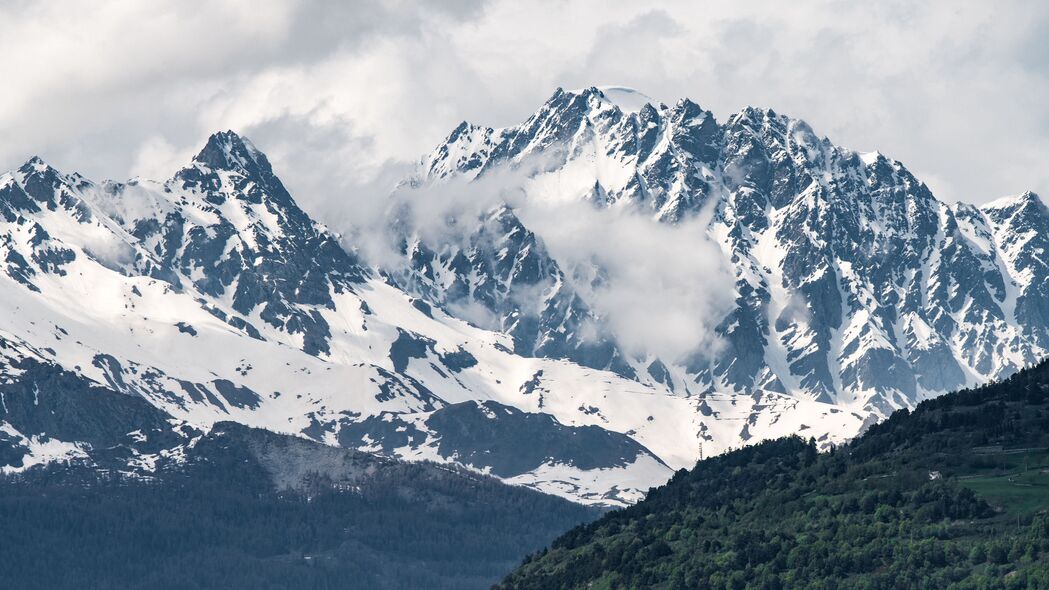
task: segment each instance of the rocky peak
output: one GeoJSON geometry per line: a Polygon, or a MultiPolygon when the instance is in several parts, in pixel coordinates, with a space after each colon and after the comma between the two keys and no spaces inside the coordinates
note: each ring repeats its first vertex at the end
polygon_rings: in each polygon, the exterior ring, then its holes
{"type": "Polygon", "coordinates": [[[38,156],[33,156],[22,165],[18,170],[23,179],[23,183],[30,194],[38,200],[47,200],[62,181],[62,174],[56,169],[48,164],[38,156]]]}
{"type": "Polygon", "coordinates": [[[699,105],[689,99],[685,99],[679,100],[671,110],[670,118],[677,125],[684,127],[693,127],[708,122],[715,123],[713,113],[705,110],[699,105]]]}
{"type": "MultiPolygon", "coordinates": [[[[727,317],[719,334],[728,344],[721,357],[685,368],[698,384],[741,391],[758,387],[853,403],[885,413],[928,394],[1007,374],[1049,342],[1049,287],[1041,288],[1046,271],[1038,256],[1049,227],[1049,215],[1041,200],[1030,192],[971,211],[945,206],[901,163],[878,154],[858,154],[817,135],[807,123],[766,108],[746,107],[720,124],[712,114],[687,98],[668,106],[645,100],[626,107],[608,88],[590,87],[575,91],[558,90],[523,124],[494,132],[485,150],[456,151],[456,160],[482,170],[546,151],[551,163],[534,175],[558,175],[557,191],[570,191],[601,208],[623,203],[666,223],[676,223],[715,203],[711,234],[728,251],[737,281],[738,309],[727,317]],[[1014,294],[1006,293],[1009,283],[1021,286],[1014,294]],[[567,189],[560,175],[573,179],[567,189]]],[[[463,173],[463,167],[447,166],[449,176],[463,173]]]]}
{"type": "Polygon", "coordinates": [[[451,132],[445,141],[446,144],[452,144],[471,136],[479,127],[469,122],[464,120],[451,132]]]}
{"type": "Polygon", "coordinates": [[[41,157],[34,155],[25,162],[18,170],[24,174],[41,173],[51,170],[55,170],[54,168],[44,161],[41,157]]]}
{"type": "Polygon", "coordinates": [[[1019,195],[1001,198],[983,205],[979,208],[986,212],[993,218],[1002,219],[1019,215],[1032,215],[1049,217],[1049,210],[1038,194],[1027,191],[1019,195]]]}
{"type": "Polygon", "coordinates": [[[273,170],[266,156],[247,139],[229,130],[211,135],[203,149],[193,158],[192,165],[177,172],[172,180],[174,184],[182,188],[199,190],[211,204],[220,204],[231,198],[251,204],[265,204],[293,217],[296,224],[307,224],[306,218],[273,170]]]}
{"type": "Polygon", "coordinates": [[[273,174],[269,163],[264,154],[257,150],[250,141],[231,130],[212,134],[204,147],[194,158],[193,162],[218,170],[227,170],[239,172],[249,175],[273,174]]]}

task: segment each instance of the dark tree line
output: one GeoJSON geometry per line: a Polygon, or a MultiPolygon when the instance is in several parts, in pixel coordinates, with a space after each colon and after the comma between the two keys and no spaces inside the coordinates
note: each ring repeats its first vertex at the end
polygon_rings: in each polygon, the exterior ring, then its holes
{"type": "Polygon", "coordinates": [[[1049,588],[1049,487],[1017,488],[1034,500],[1034,511],[1011,504],[1008,495],[983,498],[966,484],[971,476],[992,476],[1007,482],[1009,471],[1026,469],[1032,452],[1036,463],[1049,458],[1049,363],[1042,363],[1000,383],[925,401],[912,411],[900,411],[850,444],[820,455],[812,441],[790,438],[767,442],[700,462],[693,471],[680,470],[667,485],[651,491],[645,501],[570,531],[542,551],[531,556],[501,584],[501,588],[601,588],[822,589],[956,588],[960,589],[1049,588]]]}
{"type": "Polygon", "coordinates": [[[0,479],[0,588],[81,589],[123,588],[176,589],[244,588],[277,589],[487,588],[513,567],[527,553],[543,546],[567,528],[595,517],[597,512],[563,500],[502,484],[490,478],[464,475],[429,465],[395,465],[378,473],[363,486],[339,486],[322,476],[312,477],[302,491],[276,491],[267,473],[242,450],[212,447],[182,469],[163,473],[154,481],[128,480],[118,476],[100,478],[94,471],[56,469],[0,479]]]}

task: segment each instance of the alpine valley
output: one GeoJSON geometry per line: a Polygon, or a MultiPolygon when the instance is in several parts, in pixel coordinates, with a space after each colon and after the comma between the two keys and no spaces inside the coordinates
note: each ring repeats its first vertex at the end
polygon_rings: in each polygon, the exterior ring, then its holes
{"type": "Polygon", "coordinates": [[[0,178],[0,456],[4,473],[25,475],[58,463],[144,480],[186,464],[236,424],[394,460],[443,464],[460,476],[479,473],[587,505],[625,507],[703,456],[796,433],[825,447],[846,442],[889,414],[940,394],[1002,378],[1041,358],[1049,347],[1049,209],[1031,192],[978,207],[941,202],[897,160],[840,149],[799,121],[767,109],[748,108],[722,121],[687,99],[668,107],[622,87],[577,90],[558,90],[522,125],[500,129],[462,123],[398,187],[383,228],[396,245],[394,259],[374,262],[348,238],[340,239],[301,209],[258,148],[231,131],[214,134],[191,162],[167,181],[96,182],[33,158],[0,178]],[[625,341],[611,312],[595,297],[608,270],[602,263],[560,259],[522,210],[521,202],[579,202],[607,216],[636,216],[667,227],[695,227],[729,280],[719,286],[729,302],[687,353],[668,357],[625,341]],[[485,209],[434,235],[401,206],[449,192],[483,192],[501,173],[522,177],[521,195],[509,200],[490,194],[485,209]]]}

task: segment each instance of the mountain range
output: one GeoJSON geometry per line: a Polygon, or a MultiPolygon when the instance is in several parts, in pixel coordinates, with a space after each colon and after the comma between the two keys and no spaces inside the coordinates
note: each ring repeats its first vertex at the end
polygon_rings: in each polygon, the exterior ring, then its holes
{"type": "MultiPolygon", "coordinates": [[[[724,256],[734,281],[735,304],[714,328],[723,348],[686,359],[623,359],[610,344],[605,355],[575,353],[572,328],[588,318],[585,300],[567,313],[565,305],[544,307],[540,325],[569,326],[555,355],[698,393],[772,391],[882,414],[960,387],[999,378],[1040,359],[1049,345],[1049,284],[1044,254],[1049,236],[1049,210],[1032,192],[978,206],[942,203],[900,163],[878,153],[860,154],[837,146],[815,134],[805,122],[765,109],[747,108],[719,124],[713,114],[686,98],[669,107],[626,88],[590,88],[569,93],[560,89],[522,125],[498,130],[464,123],[421,163],[420,184],[456,178],[480,179],[505,167],[524,166],[541,154],[542,166],[530,173],[525,188],[531,198],[588,200],[600,208],[634,211],[671,225],[704,213],[710,217],[706,231],[724,256]]],[[[438,261],[457,278],[444,291],[455,298],[465,278],[453,256],[438,261]]],[[[411,258],[423,260],[421,274],[432,274],[433,265],[422,247],[411,258]]],[[[543,260],[539,267],[556,279],[556,261],[543,260]]],[[[572,289],[561,286],[551,301],[562,301],[572,289]]],[[[523,272],[519,282],[529,287],[536,278],[523,272]]],[[[474,273],[485,281],[491,274],[474,273]]]]}
{"type": "Polygon", "coordinates": [[[309,216],[297,203],[262,152],[236,132],[215,133],[187,166],[165,181],[97,182],[56,169],[37,157],[0,178],[0,290],[7,312],[0,317],[0,456],[9,475],[43,464],[72,461],[141,478],[184,456],[218,423],[235,423],[398,459],[449,463],[590,505],[627,506],[703,455],[798,432],[826,447],[849,439],[893,411],[954,389],[1004,377],[1044,355],[1049,343],[1048,210],[1031,192],[978,207],[941,202],[898,161],[839,148],[800,121],[766,110],[748,108],[722,122],[689,100],[666,106],[628,89],[596,88],[559,90],[523,124],[501,130],[463,123],[401,184],[410,199],[437,199],[444,190],[485,192],[503,174],[522,178],[517,196],[488,195],[484,208],[435,235],[393,201],[383,230],[395,245],[396,261],[376,263],[309,216]],[[610,271],[602,262],[559,258],[525,213],[532,202],[582,202],[605,216],[638,216],[661,226],[691,228],[701,219],[701,236],[731,283],[712,286],[728,293],[730,304],[687,353],[669,358],[627,342],[610,312],[595,295],[610,271]],[[42,375],[67,375],[145,402],[150,410],[106,425],[104,438],[91,434],[109,415],[77,410],[48,390],[63,383],[42,375]]]}

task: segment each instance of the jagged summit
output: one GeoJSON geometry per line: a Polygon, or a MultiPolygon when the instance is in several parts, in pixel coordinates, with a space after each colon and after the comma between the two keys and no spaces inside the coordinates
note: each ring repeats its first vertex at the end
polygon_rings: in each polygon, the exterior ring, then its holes
{"type": "MultiPolygon", "coordinates": [[[[583,199],[597,207],[631,210],[669,224],[711,216],[707,235],[724,252],[725,264],[734,276],[735,309],[714,330],[722,349],[713,355],[701,355],[670,371],[689,389],[737,391],[770,390],[836,403],[859,403],[865,410],[884,413],[942,392],[1004,376],[1049,352],[1049,278],[1049,268],[1036,253],[1049,235],[1049,215],[1039,197],[1028,193],[976,208],[943,203],[900,162],[876,152],[862,154],[835,144],[803,121],[767,108],[747,107],[719,122],[712,113],[685,98],[671,106],[649,103],[629,113],[609,102],[607,90],[591,87],[573,91],[559,89],[521,124],[496,130],[466,126],[425,158],[417,177],[424,183],[476,178],[500,167],[518,167],[528,172],[524,192],[541,203],[583,199]]],[[[545,322],[557,326],[561,317],[546,317],[545,322]]],[[[601,276],[596,267],[581,276],[601,276]]],[[[491,277],[479,276],[472,280],[481,285],[491,277]]],[[[645,366],[633,367],[644,379],[645,366]]],[[[456,287],[470,293],[471,283],[456,287]]]]}
{"type": "Polygon", "coordinates": [[[64,176],[63,173],[40,157],[34,155],[18,168],[16,172],[27,178],[34,179],[33,184],[39,187],[43,185],[52,186],[60,182],[60,179],[64,176]]]}
{"type": "Polygon", "coordinates": [[[470,122],[464,120],[450,133],[446,139],[446,143],[454,143],[461,137],[463,137],[475,131],[482,131],[486,130],[491,131],[491,128],[480,127],[470,122]]]}
{"type": "Polygon", "coordinates": [[[25,172],[34,171],[42,171],[49,168],[53,168],[38,155],[34,155],[27,160],[18,170],[25,172]]]}
{"type": "Polygon", "coordinates": [[[250,141],[231,130],[212,134],[203,148],[193,159],[194,162],[218,169],[245,171],[250,174],[256,174],[261,173],[272,174],[272,169],[267,159],[250,141]]]}
{"type": "Polygon", "coordinates": [[[257,204],[267,202],[286,212],[297,224],[306,225],[312,223],[300,209],[281,181],[274,173],[267,157],[246,138],[231,130],[212,134],[200,152],[194,157],[191,165],[177,172],[171,182],[185,188],[193,188],[207,195],[210,202],[217,204],[233,198],[257,204]]]}
{"type": "Polygon", "coordinates": [[[638,112],[647,105],[659,105],[658,101],[633,88],[621,86],[591,86],[586,88],[567,91],[558,89],[563,93],[581,96],[586,98],[593,97],[606,102],[617,107],[624,113],[634,113],[638,112]]]}
{"type": "Polygon", "coordinates": [[[1018,195],[1013,195],[1000,198],[981,205],[980,208],[984,210],[1001,209],[1018,209],[1026,207],[1034,207],[1046,211],[1046,204],[1039,195],[1031,191],[1026,191],[1018,195]]]}

